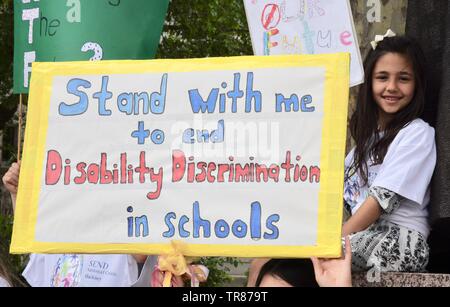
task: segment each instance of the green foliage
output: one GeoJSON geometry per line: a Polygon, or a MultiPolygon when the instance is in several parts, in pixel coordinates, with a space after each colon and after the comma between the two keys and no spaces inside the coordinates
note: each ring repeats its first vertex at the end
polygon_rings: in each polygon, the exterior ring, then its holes
{"type": "Polygon", "coordinates": [[[242,262],[237,259],[230,257],[204,257],[200,259],[200,263],[206,266],[209,270],[209,274],[207,282],[206,282],[200,286],[205,287],[218,287],[223,286],[227,283],[231,282],[233,280],[229,274],[230,270],[230,265],[237,267],[242,262]]]}
{"type": "Polygon", "coordinates": [[[0,130],[4,128],[5,123],[9,121],[17,109],[18,101],[18,95],[12,95],[13,67],[13,10],[12,1],[7,1],[3,0],[0,4],[0,83],[0,130]]]}
{"type": "Polygon", "coordinates": [[[195,58],[225,56],[252,55],[253,54],[249,32],[244,8],[243,1],[195,0],[172,0],[169,5],[168,13],[164,27],[162,40],[156,58],[195,58]]]}

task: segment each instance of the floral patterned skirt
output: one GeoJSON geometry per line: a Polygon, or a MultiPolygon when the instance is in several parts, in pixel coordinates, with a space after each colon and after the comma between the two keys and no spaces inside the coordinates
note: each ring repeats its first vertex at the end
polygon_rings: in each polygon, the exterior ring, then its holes
{"type": "Polygon", "coordinates": [[[381,272],[423,272],[428,262],[429,256],[429,248],[425,238],[422,234],[418,232],[381,219],[365,230],[354,234],[350,236],[352,248],[352,270],[357,272],[363,271],[367,271],[372,269],[381,272]]]}

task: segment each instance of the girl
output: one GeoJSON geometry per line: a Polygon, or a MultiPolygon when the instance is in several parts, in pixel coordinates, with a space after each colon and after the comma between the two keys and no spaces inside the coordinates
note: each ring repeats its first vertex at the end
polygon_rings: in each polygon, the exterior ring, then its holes
{"type": "Polygon", "coordinates": [[[321,259],[317,258],[305,259],[271,259],[262,266],[255,284],[256,287],[344,287],[352,287],[351,266],[351,247],[348,236],[345,240],[345,250],[342,257],[337,259],[321,259]]]}
{"type": "Polygon", "coordinates": [[[430,199],[429,186],[436,162],[436,152],[433,128],[419,118],[425,105],[425,67],[424,54],[416,42],[406,37],[397,37],[389,30],[387,35],[372,44],[373,48],[369,53],[365,61],[365,82],[360,89],[357,106],[350,122],[350,130],[356,144],[345,160],[345,181],[344,200],[352,215],[343,227],[343,236],[351,234],[352,255],[352,270],[360,271],[364,270],[418,272],[424,270],[427,264],[429,251],[426,241],[429,231],[427,207],[430,199]]]}

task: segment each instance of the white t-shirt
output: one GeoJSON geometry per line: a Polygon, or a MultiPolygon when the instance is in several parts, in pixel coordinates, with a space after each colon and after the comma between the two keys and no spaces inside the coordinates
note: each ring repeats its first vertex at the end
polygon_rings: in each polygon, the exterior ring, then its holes
{"type": "MultiPolygon", "coordinates": [[[[429,186],[436,162],[435,130],[419,118],[400,130],[390,145],[382,164],[374,165],[369,161],[368,166],[368,184],[363,186],[362,180],[358,173],[347,179],[344,185],[344,200],[351,206],[352,214],[356,212],[368,196],[369,188],[375,186],[381,187],[397,193],[405,198],[397,209],[388,215],[383,215],[382,218],[399,225],[418,231],[427,237],[429,233],[429,226],[427,221],[428,213],[427,206],[430,199],[430,190],[429,186]]],[[[345,159],[345,165],[346,171],[352,165],[354,148],[345,159]]]]}
{"type": "Polygon", "coordinates": [[[134,258],[130,255],[112,255],[90,254],[31,254],[29,262],[23,273],[23,275],[29,284],[34,287],[128,287],[134,284],[138,277],[138,267],[134,258]]]}
{"type": "Polygon", "coordinates": [[[142,270],[138,279],[132,286],[135,287],[151,287],[152,273],[154,271],[156,264],[157,266],[158,257],[156,256],[148,256],[145,261],[143,265],[142,270]]]}

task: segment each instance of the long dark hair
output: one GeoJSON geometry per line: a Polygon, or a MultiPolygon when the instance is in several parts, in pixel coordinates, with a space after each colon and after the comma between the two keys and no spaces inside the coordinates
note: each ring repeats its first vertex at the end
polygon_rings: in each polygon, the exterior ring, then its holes
{"type": "Polygon", "coordinates": [[[265,275],[270,275],[278,277],[294,287],[319,287],[318,283],[316,282],[314,270],[312,262],[310,259],[272,259],[264,264],[259,273],[255,286],[259,287],[265,275]]]}
{"type": "Polygon", "coordinates": [[[352,116],[350,122],[350,129],[351,135],[356,142],[356,146],[354,154],[353,164],[347,169],[346,178],[353,176],[355,172],[359,172],[365,185],[368,183],[368,166],[365,158],[372,159],[374,165],[381,164],[383,161],[389,146],[396,136],[399,131],[415,119],[420,117],[424,109],[426,81],[425,56],[419,44],[411,38],[403,36],[385,38],[373,51],[371,49],[364,62],[365,78],[365,82],[360,88],[355,111],[352,116]],[[384,128],[382,136],[379,135],[378,124],[379,116],[378,107],[373,96],[372,81],[374,69],[378,60],[387,53],[396,53],[404,56],[410,61],[414,73],[415,83],[415,91],[411,102],[405,107],[396,113],[394,119],[388,122],[384,128]]]}
{"type": "Polygon", "coordinates": [[[4,264],[2,259],[0,257],[0,277],[4,279],[11,285],[12,285],[12,281],[10,276],[9,271],[6,266],[6,264],[4,264]]]}
{"type": "Polygon", "coordinates": [[[13,272],[12,266],[11,262],[9,258],[9,254],[5,246],[1,241],[0,244],[0,277],[1,277],[8,282],[10,286],[21,286],[19,287],[25,286],[25,283],[17,276],[13,272]]]}

